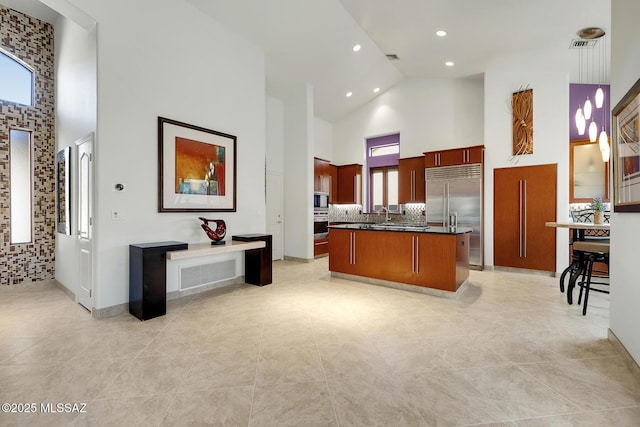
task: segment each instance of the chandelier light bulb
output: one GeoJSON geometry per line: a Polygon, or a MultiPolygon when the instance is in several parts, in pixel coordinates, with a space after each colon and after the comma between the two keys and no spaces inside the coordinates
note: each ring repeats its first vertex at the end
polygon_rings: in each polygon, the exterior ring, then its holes
{"type": "Polygon", "coordinates": [[[610,150],[608,146],[605,150],[601,152],[602,156],[602,159],[605,163],[609,161],[610,157],[610,150]]]}
{"type": "Polygon", "coordinates": [[[600,87],[598,87],[597,91],[596,89],[595,100],[595,105],[597,109],[602,108],[604,100],[604,92],[602,88],[600,87]]]}
{"type": "Polygon", "coordinates": [[[587,99],[585,102],[583,112],[584,110],[584,116],[586,120],[589,120],[591,117],[592,109],[592,105],[590,100],[588,96],[587,99]]]}
{"type": "Polygon", "coordinates": [[[577,111],[576,110],[575,120],[579,135],[584,135],[586,127],[586,120],[583,113],[582,108],[579,107],[577,111]]]}
{"type": "Polygon", "coordinates": [[[596,141],[598,137],[597,126],[595,122],[596,121],[591,121],[590,125],[589,126],[589,136],[590,142],[596,142],[596,141]]]}

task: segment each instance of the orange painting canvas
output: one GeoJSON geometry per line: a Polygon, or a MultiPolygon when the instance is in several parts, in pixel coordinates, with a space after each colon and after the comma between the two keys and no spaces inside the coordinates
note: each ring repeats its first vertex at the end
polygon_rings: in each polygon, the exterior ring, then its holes
{"type": "Polygon", "coordinates": [[[180,137],[175,137],[175,194],[192,194],[225,196],[225,147],[213,144],[200,142],[180,137]]]}

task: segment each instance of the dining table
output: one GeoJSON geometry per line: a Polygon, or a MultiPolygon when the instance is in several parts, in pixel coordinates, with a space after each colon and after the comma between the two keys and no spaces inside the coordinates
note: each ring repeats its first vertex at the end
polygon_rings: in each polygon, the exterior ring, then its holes
{"type": "MultiPolygon", "coordinates": [[[[568,228],[571,233],[571,242],[585,240],[585,236],[588,231],[610,231],[610,223],[601,223],[597,224],[590,222],[574,222],[568,221],[566,222],[546,222],[544,226],[556,228],[568,228]]],[[[575,275],[579,272],[580,266],[580,260],[576,257],[572,256],[572,261],[563,271],[559,279],[561,292],[564,292],[565,287],[564,284],[565,279],[568,275],[575,281],[575,275]]],[[[573,286],[567,286],[567,300],[569,304],[572,304],[572,292],[573,286]]]]}

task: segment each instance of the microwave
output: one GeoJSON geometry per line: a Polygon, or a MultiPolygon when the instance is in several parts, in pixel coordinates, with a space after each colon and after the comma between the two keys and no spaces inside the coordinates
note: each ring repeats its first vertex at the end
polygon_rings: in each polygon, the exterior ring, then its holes
{"type": "Polygon", "coordinates": [[[314,210],[328,210],[329,200],[329,195],[328,193],[318,192],[314,192],[313,198],[314,202],[314,210]]]}

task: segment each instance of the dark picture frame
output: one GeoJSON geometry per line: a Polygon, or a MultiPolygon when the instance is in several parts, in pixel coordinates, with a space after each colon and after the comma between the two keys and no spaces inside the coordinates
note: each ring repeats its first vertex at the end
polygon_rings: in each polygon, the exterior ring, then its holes
{"type": "Polygon", "coordinates": [[[159,212],[236,212],[236,136],[158,116],[158,145],[159,179],[158,184],[159,212]]]}
{"type": "Polygon", "coordinates": [[[56,229],[59,234],[71,235],[71,222],[70,209],[71,203],[70,192],[71,164],[70,166],[71,156],[70,157],[71,147],[66,147],[58,152],[56,156],[55,170],[56,194],[56,229]]]}
{"type": "Polygon", "coordinates": [[[615,107],[612,111],[612,127],[613,131],[612,146],[613,174],[614,181],[613,196],[614,212],[640,212],[640,78],[615,107]]]}

